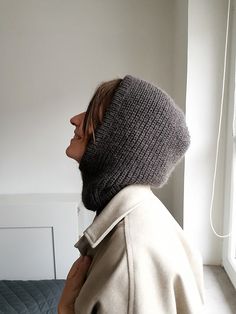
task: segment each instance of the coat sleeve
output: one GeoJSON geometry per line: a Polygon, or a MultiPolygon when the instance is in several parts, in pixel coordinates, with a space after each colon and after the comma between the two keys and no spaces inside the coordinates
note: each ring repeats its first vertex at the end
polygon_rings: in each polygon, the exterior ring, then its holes
{"type": "Polygon", "coordinates": [[[165,314],[198,314],[203,313],[204,298],[203,295],[203,268],[201,255],[188,241],[182,229],[168,216],[164,216],[162,213],[156,216],[152,215],[150,220],[145,223],[146,215],[140,216],[127,217],[125,226],[127,243],[129,272],[130,276],[130,289],[129,313],[142,314],[152,314],[156,313],[165,314]],[[140,231],[142,225],[142,233],[140,231]]]}
{"type": "Polygon", "coordinates": [[[130,301],[130,309],[129,313],[142,314],[152,314],[156,313],[165,314],[200,314],[203,310],[203,306],[202,291],[199,287],[192,271],[192,270],[186,268],[183,272],[176,270],[171,266],[151,258],[144,258],[136,262],[134,267],[135,271],[133,274],[133,288],[132,298],[130,301]],[[142,271],[138,272],[140,268],[142,271]]]}

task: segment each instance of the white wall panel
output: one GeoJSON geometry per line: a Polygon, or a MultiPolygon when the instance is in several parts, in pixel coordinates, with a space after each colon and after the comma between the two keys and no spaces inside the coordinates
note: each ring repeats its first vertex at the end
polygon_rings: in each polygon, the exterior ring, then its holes
{"type": "Polygon", "coordinates": [[[1,254],[0,261],[0,279],[11,279],[13,280],[25,278],[32,279],[48,279],[55,278],[55,265],[53,245],[53,227],[12,227],[10,228],[0,228],[0,250],[1,254]]]}
{"type": "Polygon", "coordinates": [[[68,196],[44,195],[6,195],[0,197],[0,252],[1,256],[0,261],[0,279],[42,279],[65,278],[69,269],[74,261],[79,255],[79,251],[73,247],[78,238],[78,225],[77,202],[70,200],[68,196]],[[14,267],[14,263],[19,263],[19,268],[14,267]]]}

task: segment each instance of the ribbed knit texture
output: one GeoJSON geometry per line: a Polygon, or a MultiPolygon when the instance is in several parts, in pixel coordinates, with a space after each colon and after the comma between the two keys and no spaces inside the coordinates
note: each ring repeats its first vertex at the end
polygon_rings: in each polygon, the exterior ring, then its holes
{"type": "Polygon", "coordinates": [[[166,183],[171,173],[178,162],[182,159],[190,144],[190,137],[183,112],[174,102],[168,94],[158,87],[150,83],[136,77],[127,74],[123,79],[115,92],[111,103],[105,113],[103,123],[97,127],[95,131],[96,142],[94,145],[92,137],[79,164],[83,181],[82,196],[82,200],[86,208],[93,211],[97,211],[97,216],[111,199],[124,187],[131,184],[150,184],[150,186],[161,187],[166,183]]]}

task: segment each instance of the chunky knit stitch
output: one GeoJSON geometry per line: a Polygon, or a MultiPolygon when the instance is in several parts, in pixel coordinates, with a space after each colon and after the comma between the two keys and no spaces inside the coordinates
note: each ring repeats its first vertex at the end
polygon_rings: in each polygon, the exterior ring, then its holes
{"type": "Polygon", "coordinates": [[[170,96],[160,88],[150,83],[136,77],[127,74],[123,79],[115,92],[112,100],[105,113],[103,123],[97,127],[95,131],[96,143],[91,139],[81,160],[79,166],[81,173],[83,182],[82,195],[82,200],[86,208],[93,211],[97,211],[97,216],[111,199],[124,187],[131,184],[148,184],[155,187],[162,187],[167,181],[177,163],[182,159],[190,144],[190,137],[183,113],[170,96]]]}

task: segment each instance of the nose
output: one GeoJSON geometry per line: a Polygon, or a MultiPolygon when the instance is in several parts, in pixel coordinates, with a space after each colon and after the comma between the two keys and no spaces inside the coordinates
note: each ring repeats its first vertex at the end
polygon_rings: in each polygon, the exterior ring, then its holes
{"type": "Polygon", "coordinates": [[[75,116],[74,116],[70,119],[70,123],[75,126],[79,125],[78,124],[78,115],[75,116]]]}
{"type": "Polygon", "coordinates": [[[75,126],[79,126],[82,122],[83,118],[85,114],[85,112],[84,112],[82,113],[81,113],[72,117],[70,120],[70,123],[75,126]]]}

